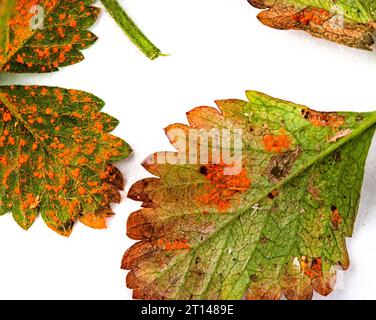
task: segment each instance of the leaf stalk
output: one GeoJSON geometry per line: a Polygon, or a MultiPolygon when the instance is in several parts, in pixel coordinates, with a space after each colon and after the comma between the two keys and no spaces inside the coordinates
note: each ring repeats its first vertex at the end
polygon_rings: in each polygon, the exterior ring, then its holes
{"type": "Polygon", "coordinates": [[[113,18],[120,27],[128,37],[140,50],[144,54],[150,59],[153,60],[160,56],[164,56],[158,47],[152,43],[136,24],[122,7],[117,0],[101,0],[103,5],[113,18]]]}

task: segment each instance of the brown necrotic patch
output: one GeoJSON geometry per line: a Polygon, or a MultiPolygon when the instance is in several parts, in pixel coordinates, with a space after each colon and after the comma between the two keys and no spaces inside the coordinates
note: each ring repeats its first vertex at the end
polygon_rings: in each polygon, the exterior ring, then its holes
{"type": "Polygon", "coordinates": [[[299,146],[296,150],[292,151],[285,152],[281,154],[275,156],[271,159],[269,164],[266,170],[266,174],[272,183],[277,183],[279,182],[288,176],[295,162],[301,153],[301,149],[299,146]]]}
{"type": "Polygon", "coordinates": [[[259,0],[247,0],[250,4],[257,8],[266,9],[259,14],[258,19],[264,24],[275,29],[290,30],[303,30],[315,37],[325,39],[349,46],[366,50],[371,50],[374,43],[374,34],[376,27],[375,22],[371,20],[367,23],[358,23],[349,19],[343,19],[340,12],[330,12],[324,9],[311,6],[305,8],[297,7],[292,3],[281,1],[259,0]]]}
{"type": "Polygon", "coordinates": [[[270,194],[269,192],[268,198],[271,199],[275,199],[277,196],[278,198],[279,192],[278,190],[276,190],[272,191],[270,194]]]}
{"type": "Polygon", "coordinates": [[[331,221],[334,229],[337,230],[340,225],[342,221],[342,217],[341,216],[338,208],[334,205],[331,208],[331,221]]]}
{"type": "Polygon", "coordinates": [[[322,258],[320,257],[309,259],[308,257],[304,256],[301,259],[300,264],[301,268],[306,276],[307,276],[312,280],[316,278],[320,278],[323,276],[322,267],[322,258]]]}
{"type": "Polygon", "coordinates": [[[320,126],[324,127],[329,126],[329,127],[338,128],[343,125],[345,121],[345,117],[336,113],[331,113],[319,112],[307,109],[303,109],[302,112],[303,117],[315,126],[320,126]]]}

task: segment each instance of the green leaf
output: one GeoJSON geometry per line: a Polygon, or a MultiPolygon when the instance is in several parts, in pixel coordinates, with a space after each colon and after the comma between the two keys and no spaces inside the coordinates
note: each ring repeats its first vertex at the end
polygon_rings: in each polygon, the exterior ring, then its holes
{"type": "Polygon", "coordinates": [[[291,29],[304,30],[316,37],[322,38],[352,47],[368,50],[372,50],[376,28],[376,2],[373,0],[340,0],[336,1],[330,0],[248,0],[248,2],[256,8],[267,9],[258,15],[259,20],[266,25],[278,29],[291,29]]]}
{"type": "Polygon", "coordinates": [[[123,188],[123,179],[121,173],[110,163],[126,158],[132,150],[125,142],[109,133],[118,125],[117,120],[100,111],[105,103],[87,92],[50,87],[31,87],[11,86],[0,88],[0,215],[12,212],[14,219],[22,228],[27,229],[31,226],[39,213],[50,228],[65,236],[69,236],[77,219],[93,228],[106,228],[106,218],[113,214],[110,207],[111,202],[120,202],[119,190],[123,188]]]}
{"type": "MultiPolygon", "coordinates": [[[[127,229],[128,236],[139,241],[125,253],[121,267],[130,270],[127,277],[127,286],[132,289],[135,298],[150,299],[241,299],[245,293],[248,299],[279,299],[283,294],[289,299],[311,299],[314,290],[325,296],[334,289],[336,268],[348,269],[349,263],[344,237],[351,237],[359,204],[366,157],[375,131],[376,113],[319,112],[256,92],[248,91],[248,101],[226,100],[216,102],[220,110],[208,107],[196,108],[188,113],[189,125],[177,124],[168,127],[165,132],[178,152],[161,152],[153,155],[144,162],[145,169],[160,178],[149,178],[136,183],[129,192],[129,198],[143,202],[143,208],[130,216],[127,229]],[[233,162],[224,161],[223,155],[230,147],[222,142],[220,162],[209,152],[209,161],[197,161],[205,150],[205,132],[214,133],[224,129],[234,134],[241,130],[241,154],[235,144],[230,149],[235,156],[233,162]],[[234,167],[238,161],[240,165],[237,174],[230,175],[226,170],[234,167]],[[199,132],[199,140],[190,140],[193,132],[199,132]]],[[[213,139],[208,145],[210,151],[218,151],[213,139]]]]}
{"type": "Polygon", "coordinates": [[[74,64],[84,59],[80,50],[87,48],[97,40],[96,36],[87,30],[94,24],[99,13],[99,9],[91,6],[94,0],[0,0],[0,71],[17,73],[28,72],[48,72],[55,71],[60,67],[74,64]]]}

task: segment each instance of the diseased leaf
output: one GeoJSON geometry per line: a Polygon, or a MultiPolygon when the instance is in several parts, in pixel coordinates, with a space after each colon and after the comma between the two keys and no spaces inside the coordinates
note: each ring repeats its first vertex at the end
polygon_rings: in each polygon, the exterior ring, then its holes
{"type": "MultiPolygon", "coordinates": [[[[47,225],[62,235],[69,236],[77,219],[92,228],[106,228],[106,218],[112,215],[111,203],[120,201],[119,190],[123,188],[123,178],[121,173],[110,163],[127,157],[131,150],[125,142],[118,138],[109,134],[117,125],[118,121],[100,111],[104,104],[101,100],[90,94],[80,91],[49,87],[29,87],[12,86],[0,88],[0,178],[2,182],[0,193],[0,215],[11,211],[14,218],[21,227],[28,229],[33,223],[39,212],[47,225]]],[[[84,59],[80,51],[86,48],[96,41],[97,37],[87,30],[96,20],[100,9],[91,6],[93,0],[0,0],[0,72],[48,72],[55,71],[60,67],[76,63],[84,59]]]]}
{"type": "MultiPolygon", "coordinates": [[[[325,296],[333,290],[337,268],[348,269],[349,263],[344,237],[351,237],[358,208],[366,158],[375,129],[376,113],[318,112],[299,105],[273,98],[250,90],[247,95],[249,101],[227,100],[216,102],[221,112],[209,107],[196,108],[188,113],[189,126],[177,123],[166,129],[167,136],[179,152],[157,153],[146,160],[144,166],[151,173],[159,177],[145,179],[135,184],[129,192],[129,198],[143,202],[143,208],[130,216],[127,228],[128,237],[139,241],[124,254],[122,268],[130,270],[127,277],[127,286],[133,290],[134,299],[240,299],[246,294],[247,299],[279,299],[283,294],[289,299],[311,299],[314,290],[325,296]],[[202,139],[192,144],[190,136],[194,130],[211,130],[241,130],[241,156],[234,157],[234,162],[215,161],[212,155],[207,163],[190,161],[161,163],[160,159],[173,159],[177,156],[188,155],[195,159],[204,152],[202,139]],[[240,169],[234,176],[225,172],[241,158],[240,169]]],[[[212,141],[208,149],[216,150],[212,141]]],[[[220,150],[223,154],[225,148],[223,143],[220,150]]]]}
{"type": "Polygon", "coordinates": [[[372,0],[340,0],[336,1],[330,0],[249,0],[247,1],[256,8],[267,9],[258,15],[258,19],[264,24],[273,28],[280,29],[292,29],[303,30],[318,38],[322,38],[352,47],[368,50],[372,50],[376,28],[376,1],[372,0]]]}
{"type": "Polygon", "coordinates": [[[20,73],[25,72],[37,72],[41,73],[55,71],[60,67],[74,64],[84,59],[80,50],[87,48],[97,40],[96,36],[86,29],[93,25],[97,18],[100,9],[91,6],[94,0],[0,0],[0,71],[20,73]]]}
{"type": "Polygon", "coordinates": [[[15,220],[22,228],[27,229],[31,226],[39,213],[50,228],[65,236],[69,236],[77,219],[93,228],[106,228],[106,218],[113,214],[110,207],[111,202],[120,202],[119,190],[123,188],[123,179],[121,173],[110,163],[126,158],[131,150],[125,142],[109,133],[118,125],[117,120],[100,111],[104,104],[99,98],[85,92],[51,87],[31,87],[12,86],[0,88],[0,216],[11,211],[15,220]]]}

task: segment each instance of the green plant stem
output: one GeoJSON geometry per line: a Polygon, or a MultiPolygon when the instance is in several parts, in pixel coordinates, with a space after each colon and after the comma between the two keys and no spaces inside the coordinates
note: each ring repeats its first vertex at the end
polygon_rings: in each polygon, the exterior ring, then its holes
{"type": "Polygon", "coordinates": [[[153,60],[163,55],[159,49],[152,43],[138,27],[118,2],[117,0],[101,0],[102,3],[107,10],[116,22],[133,43],[149,58],[153,60]]]}

